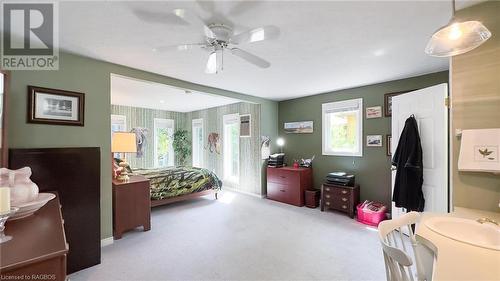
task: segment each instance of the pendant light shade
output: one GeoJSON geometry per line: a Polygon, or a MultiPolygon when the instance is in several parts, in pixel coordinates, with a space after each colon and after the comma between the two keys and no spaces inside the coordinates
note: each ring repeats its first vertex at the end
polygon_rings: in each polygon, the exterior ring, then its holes
{"type": "Polygon", "coordinates": [[[461,22],[455,19],[455,0],[452,0],[452,18],[448,24],[435,32],[429,41],[425,49],[426,54],[437,57],[449,57],[465,53],[478,47],[491,37],[491,33],[480,21],[469,21],[461,22]]]}
{"type": "Polygon", "coordinates": [[[474,21],[458,22],[453,20],[451,22],[434,33],[427,45],[425,51],[429,55],[439,57],[447,57],[462,54],[474,49],[481,45],[491,37],[491,33],[480,21],[474,21]]]}

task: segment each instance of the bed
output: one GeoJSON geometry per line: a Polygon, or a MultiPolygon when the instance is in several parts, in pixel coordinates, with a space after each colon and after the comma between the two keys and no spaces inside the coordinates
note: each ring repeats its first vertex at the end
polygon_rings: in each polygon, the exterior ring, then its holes
{"type": "Polygon", "coordinates": [[[217,200],[217,194],[221,189],[222,185],[222,181],[218,178],[216,174],[209,170],[201,168],[180,166],[182,167],[174,167],[155,169],[134,169],[132,174],[141,175],[149,179],[150,181],[151,207],[154,207],[210,194],[214,194],[217,200]]]}

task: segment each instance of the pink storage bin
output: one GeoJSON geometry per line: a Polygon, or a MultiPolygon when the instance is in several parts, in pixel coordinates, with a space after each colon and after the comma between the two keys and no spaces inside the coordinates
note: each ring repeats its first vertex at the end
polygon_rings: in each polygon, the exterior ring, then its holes
{"type": "Polygon", "coordinates": [[[367,211],[363,210],[362,205],[364,203],[361,203],[357,205],[357,221],[358,221],[364,224],[372,226],[378,226],[378,224],[382,221],[386,219],[386,213],[385,215],[386,208],[380,208],[382,209],[376,212],[372,211],[367,211]]]}

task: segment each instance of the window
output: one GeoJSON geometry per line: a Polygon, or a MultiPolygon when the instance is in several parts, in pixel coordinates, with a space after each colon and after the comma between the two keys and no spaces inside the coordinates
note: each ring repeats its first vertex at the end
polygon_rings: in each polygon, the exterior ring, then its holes
{"type": "Polygon", "coordinates": [[[174,157],[173,142],[174,124],[174,120],[168,119],[164,119],[154,118],[154,161],[155,167],[161,167],[174,166],[174,157]]]}
{"type": "Polygon", "coordinates": [[[126,116],[122,115],[111,115],[111,132],[125,132],[127,131],[126,120],[126,116]]]}
{"type": "Polygon", "coordinates": [[[202,167],[203,165],[203,119],[193,119],[192,122],[192,165],[195,167],[202,167]]]}
{"type": "MultiPolygon", "coordinates": [[[[111,115],[111,137],[113,137],[113,133],[116,132],[125,132],[127,131],[126,120],[126,116],[122,115],[111,115]]],[[[113,156],[115,158],[122,158],[123,154],[122,156],[120,153],[114,153],[113,156]]]]}
{"type": "Polygon", "coordinates": [[[240,141],[239,132],[239,114],[230,114],[223,116],[223,156],[224,178],[227,182],[234,184],[239,184],[239,139],[240,141]]]}
{"type": "Polygon", "coordinates": [[[359,99],[355,99],[343,101],[328,103],[322,105],[322,148],[323,155],[352,156],[362,156],[362,147],[363,143],[362,138],[362,120],[363,102],[361,98],[359,99]]]}

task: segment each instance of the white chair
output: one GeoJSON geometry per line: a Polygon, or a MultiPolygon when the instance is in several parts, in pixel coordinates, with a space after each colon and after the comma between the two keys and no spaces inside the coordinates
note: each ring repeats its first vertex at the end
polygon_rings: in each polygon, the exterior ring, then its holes
{"type": "Polygon", "coordinates": [[[381,222],[378,227],[379,237],[382,245],[387,277],[387,281],[415,281],[412,271],[412,266],[415,265],[417,273],[416,276],[418,281],[426,280],[425,271],[422,265],[417,249],[419,245],[415,238],[415,235],[411,225],[416,224],[420,218],[420,214],[417,212],[410,212],[395,219],[381,222]],[[406,244],[410,241],[413,254],[413,260],[409,253],[410,247],[406,244]],[[407,236],[405,233],[407,230],[407,236]]]}

